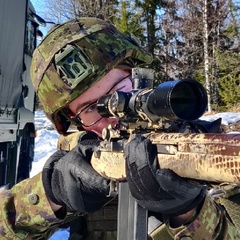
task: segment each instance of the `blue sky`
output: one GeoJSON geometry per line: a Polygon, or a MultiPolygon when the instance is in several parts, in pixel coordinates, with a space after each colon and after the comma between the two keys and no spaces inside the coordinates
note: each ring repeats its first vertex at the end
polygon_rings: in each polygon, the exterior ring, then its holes
{"type": "MultiPolygon", "coordinates": [[[[42,0],[30,0],[33,5],[34,8],[37,14],[44,19],[44,1],[42,0]]],[[[43,35],[45,36],[49,28],[49,24],[48,23],[46,27],[40,27],[39,30],[42,31],[43,35]]]]}
{"type": "Polygon", "coordinates": [[[36,13],[40,15],[40,9],[42,11],[41,7],[42,7],[39,0],[31,0],[32,3],[35,9],[36,13]]]}

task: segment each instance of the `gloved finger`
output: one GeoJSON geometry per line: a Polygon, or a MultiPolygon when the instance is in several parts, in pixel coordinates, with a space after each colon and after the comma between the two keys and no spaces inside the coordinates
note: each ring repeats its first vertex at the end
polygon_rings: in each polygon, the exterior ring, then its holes
{"type": "Polygon", "coordinates": [[[61,150],[59,150],[57,151],[50,156],[44,165],[43,170],[43,172],[42,175],[43,173],[48,181],[51,177],[52,172],[51,169],[53,169],[56,162],[60,159],[66,155],[67,155],[68,152],[61,150]]]}
{"type": "Polygon", "coordinates": [[[48,197],[53,200],[54,200],[55,203],[57,203],[57,201],[53,195],[52,193],[51,184],[48,184],[51,182],[52,178],[52,174],[54,170],[54,167],[59,160],[60,159],[65,156],[66,156],[68,152],[60,150],[57,151],[51,155],[44,165],[42,172],[42,177],[44,180],[43,182],[45,190],[48,194],[48,197]]]}
{"type": "Polygon", "coordinates": [[[70,209],[79,212],[89,212],[94,210],[99,209],[106,200],[107,196],[109,192],[109,180],[105,179],[96,172],[85,159],[83,159],[78,151],[71,151],[56,163],[52,178],[54,181],[58,181],[58,184],[55,184],[54,195],[58,197],[57,201],[65,203],[70,209]],[[59,193],[61,193],[61,189],[65,189],[66,193],[64,196],[59,193]]]}
{"type": "Polygon", "coordinates": [[[134,178],[132,174],[133,171],[134,173],[134,170],[130,170],[129,166],[130,165],[126,163],[126,174],[127,180],[129,187],[130,190],[132,195],[135,199],[144,199],[146,197],[141,191],[135,183],[134,178]]]}
{"type": "Polygon", "coordinates": [[[142,185],[140,178],[139,180],[138,170],[135,163],[137,159],[136,158],[137,147],[139,143],[140,142],[141,142],[143,138],[140,136],[135,137],[130,143],[127,144],[125,148],[126,160],[126,171],[127,179],[132,195],[137,199],[144,199],[147,197],[146,194],[143,193],[142,190],[145,187],[143,186],[142,185]]]}
{"type": "Polygon", "coordinates": [[[141,194],[143,198],[148,198],[149,200],[158,198],[158,193],[159,185],[156,179],[155,180],[156,163],[154,162],[156,158],[156,149],[154,145],[149,140],[144,137],[139,135],[135,138],[127,145],[125,150],[126,154],[126,164],[130,173],[130,176],[132,181],[141,194]]]}
{"type": "Polygon", "coordinates": [[[206,186],[195,183],[191,181],[185,179],[177,175],[176,173],[169,169],[159,169],[158,171],[157,169],[156,177],[160,184],[163,190],[169,192],[167,193],[173,197],[173,198],[182,199],[193,199],[200,194],[201,191],[205,191],[206,190],[206,186]]]}
{"type": "MultiPolygon", "coordinates": [[[[81,185],[81,192],[85,209],[88,213],[88,211],[93,211],[100,208],[98,206],[102,206],[104,202],[105,202],[110,190],[110,182],[109,180],[104,178],[95,171],[90,165],[86,163],[81,165],[81,168],[76,168],[74,172],[74,175],[77,180],[75,181],[81,185]]],[[[79,197],[75,200],[78,202],[79,197]]]]}
{"type": "Polygon", "coordinates": [[[96,171],[94,169],[91,165],[86,162],[86,161],[83,160],[76,163],[75,163],[73,168],[74,170],[73,174],[77,177],[75,178],[81,178],[81,184],[82,182],[83,186],[87,186],[90,187],[90,190],[93,190],[97,192],[106,192],[106,187],[109,191],[109,180],[104,178],[96,171]]]}
{"type": "Polygon", "coordinates": [[[100,140],[98,139],[86,139],[86,140],[79,142],[75,151],[77,150],[88,162],[90,162],[92,155],[92,154],[97,147],[99,146],[100,142],[100,140]]]}
{"type": "Polygon", "coordinates": [[[82,153],[78,151],[78,147],[76,147],[66,155],[56,165],[56,169],[57,168],[62,171],[66,172],[70,171],[68,170],[73,168],[72,173],[77,178],[81,178],[81,181],[87,185],[92,186],[92,188],[101,189],[102,184],[103,182],[101,181],[108,181],[104,178],[96,171],[94,169],[85,158],[82,157],[82,153]],[[65,160],[66,163],[67,161],[67,164],[63,164],[65,160]]]}

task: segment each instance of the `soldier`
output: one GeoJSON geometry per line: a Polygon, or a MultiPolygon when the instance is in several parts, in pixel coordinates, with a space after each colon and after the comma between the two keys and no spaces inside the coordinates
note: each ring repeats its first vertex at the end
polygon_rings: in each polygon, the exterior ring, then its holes
{"type": "MultiPolygon", "coordinates": [[[[0,230],[1,239],[47,239],[56,229],[82,215],[97,211],[110,202],[112,198],[108,196],[110,185],[109,180],[102,177],[91,167],[90,161],[93,150],[99,143],[102,129],[110,124],[114,126],[118,123],[116,118],[102,118],[96,110],[96,102],[101,97],[116,90],[128,92],[132,90],[131,69],[142,64],[149,64],[152,60],[152,56],[142,49],[133,37],[124,35],[111,25],[105,21],[93,18],[79,18],[54,27],[37,48],[34,53],[31,73],[34,86],[47,116],[60,134],[65,134],[71,124],[77,125],[78,129],[87,131],[81,138],[77,147],[68,152],[59,150],[51,156],[45,164],[42,172],[30,179],[25,180],[17,184],[9,190],[1,191],[0,230]]],[[[206,187],[181,178],[171,171],[166,169],[160,169],[156,162],[156,150],[149,140],[138,136],[125,147],[127,180],[132,194],[139,204],[148,209],[156,219],[162,220],[165,224],[155,228],[150,234],[149,238],[157,239],[240,239],[240,236],[223,208],[206,195],[206,187]]],[[[110,234],[103,239],[116,239],[115,234],[110,234]]],[[[87,235],[85,239],[96,240],[87,235]]]]}

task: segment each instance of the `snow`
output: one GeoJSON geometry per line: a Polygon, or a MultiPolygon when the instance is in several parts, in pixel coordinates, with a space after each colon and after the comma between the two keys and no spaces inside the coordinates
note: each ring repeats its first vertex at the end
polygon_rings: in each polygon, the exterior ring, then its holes
{"type": "MultiPolygon", "coordinates": [[[[35,149],[34,153],[35,153],[33,165],[31,173],[31,177],[39,173],[42,169],[44,164],[51,154],[55,152],[57,146],[57,142],[59,135],[56,130],[54,130],[52,123],[47,119],[42,111],[35,111],[35,122],[36,126],[37,134],[35,141],[35,149]]],[[[235,113],[229,112],[222,113],[218,113],[213,115],[203,115],[200,119],[204,120],[213,121],[219,118],[222,118],[222,124],[227,125],[235,122],[240,121],[240,112],[235,113]]],[[[68,239],[69,235],[68,229],[61,229],[54,234],[49,240],[56,240],[60,239],[63,240],[68,239]]]]}
{"type": "Polygon", "coordinates": [[[200,119],[209,121],[213,121],[219,118],[222,118],[222,124],[224,125],[228,125],[233,123],[236,122],[240,121],[240,112],[236,113],[230,112],[225,112],[223,113],[219,113],[212,115],[205,115],[200,118],[200,119]]]}
{"type": "Polygon", "coordinates": [[[35,114],[35,125],[37,132],[37,136],[35,139],[34,161],[33,163],[32,170],[30,175],[31,177],[35,175],[42,170],[42,168],[47,159],[56,151],[57,141],[59,135],[56,130],[54,130],[52,123],[47,119],[42,111],[36,111],[35,114]]]}

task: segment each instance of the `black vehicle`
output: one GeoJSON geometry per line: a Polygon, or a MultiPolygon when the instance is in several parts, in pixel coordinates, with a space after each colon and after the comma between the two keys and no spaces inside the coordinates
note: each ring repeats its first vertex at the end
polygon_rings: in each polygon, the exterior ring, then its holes
{"type": "Polygon", "coordinates": [[[12,185],[28,177],[30,172],[34,155],[34,141],[35,135],[34,118],[35,96],[30,77],[30,67],[32,58],[32,54],[37,44],[37,38],[41,33],[38,28],[45,25],[45,21],[35,13],[32,3],[27,0],[1,0],[0,3],[0,90],[0,186],[8,184],[12,185]]]}

